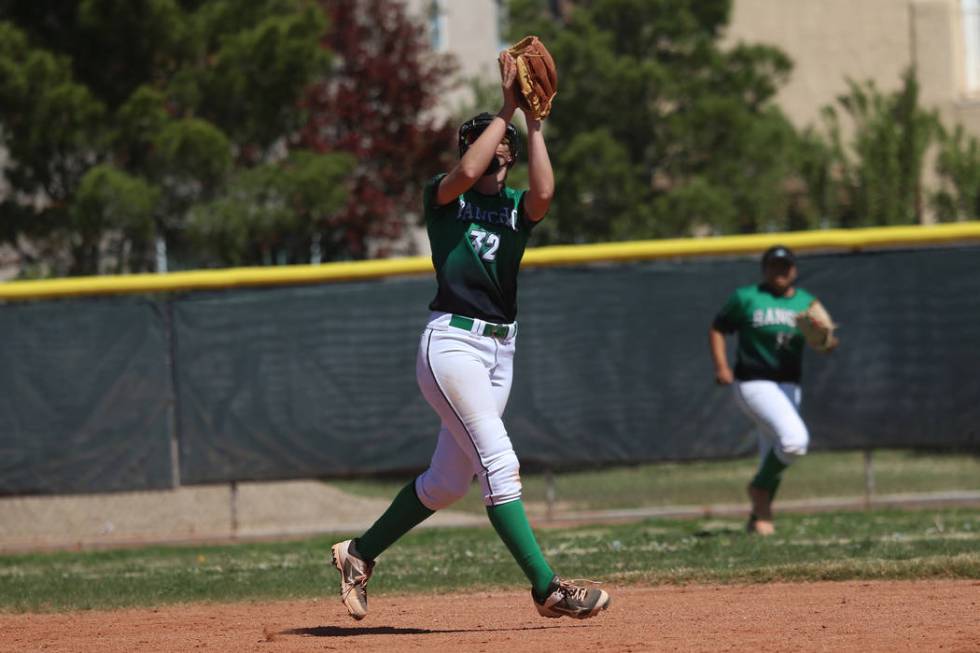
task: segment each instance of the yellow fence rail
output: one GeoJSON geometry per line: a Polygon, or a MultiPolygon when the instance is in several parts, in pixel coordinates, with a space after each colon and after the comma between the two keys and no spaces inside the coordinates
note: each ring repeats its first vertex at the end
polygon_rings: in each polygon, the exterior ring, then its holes
{"type": "MultiPolygon", "coordinates": [[[[582,245],[551,246],[528,249],[524,259],[524,267],[544,267],[609,262],[618,262],[731,255],[757,255],[773,244],[780,243],[799,251],[853,251],[892,247],[909,247],[980,242],[980,221],[945,224],[790,232],[698,238],[685,238],[582,245]]],[[[246,287],[307,284],[371,279],[432,273],[431,260],[426,257],[408,257],[395,259],[270,267],[233,268],[152,274],[114,275],[9,282],[0,284],[0,300],[9,301],[116,294],[159,293],[246,287]]]]}

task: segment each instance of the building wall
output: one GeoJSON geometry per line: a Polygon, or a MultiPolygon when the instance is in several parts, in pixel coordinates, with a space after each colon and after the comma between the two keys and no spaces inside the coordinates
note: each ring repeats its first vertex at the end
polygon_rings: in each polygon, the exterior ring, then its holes
{"type": "Polygon", "coordinates": [[[902,73],[910,65],[916,65],[923,105],[938,109],[948,125],[959,122],[980,135],[980,88],[972,89],[967,85],[963,11],[969,7],[960,0],[735,0],[732,20],[726,35],[729,44],[740,41],[772,44],[786,52],[795,64],[789,84],[779,94],[778,101],[792,121],[800,127],[818,122],[821,109],[847,90],[846,79],[871,80],[884,92],[900,87],[902,73]]]}
{"type": "Polygon", "coordinates": [[[727,42],[765,43],[778,47],[792,59],[794,68],[788,84],[780,93],[779,102],[790,118],[800,126],[817,121],[821,108],[846,89],[845,78],[872,79],[882,87],[890,88],[896,85],[902,70],[909,65],[911,56],[909,14],[905,2],[892,0],[735,0],[732,19],[726,35],[727,42]]]}
{"type": "Polygon", "coordinates": [[[501,33],[501,12],[506,5],[506,0],[404,0],[408,14],[417,17],[428,26],[433,49],[437,52],[453,54],[459,65],[458,78],[460,85],[454,92],[450,93],[442,104],[441,110],[451,113],[473,100],[465,81],[474,77],[486,80],[497,79],[497,54],[504,44],[501,33]]]}
{"type": "MultiPolygon", "coordinates": [[[[787,53],[795,64],[789,83],[779,92],[778,101],[792,121],[800,127],[818,123],[821,109],[847,91],[846,79],[871,80],[884,92],[899,88],[902,73],[910,64],[917,67],[923,105],[939,110],[946,124],[962,123],[971,132],[980,135],[980,0],[734,0],[732,19],[725,36],[726,42],[770,43],[787,53]],[[973,27],[973,42],[968,44],[964,38],[964,27],[973,27]],[[964,16],[971,11],[976,14],[975,25],[968,25],[964,16]],[[967,63],[967,57],[973,58],[972,69],[967,63]]],[[[438,27],[437,51],[453,53],[460,65],[460,80],[476,77],[492,81],[496,76],[496,54],[505,44],[500,33],[500,13],[507,0],[405,0],[407,10],[433,28],[438,27]]],[[[467,88],[460,88],[443,102],[443,111],[454,111],[470,100],[467,88]]]]}
{"type": "MultiPolygon", "coordinates": [[[[980,136],[980,0],[735,0],[732,19],[725,38],[730,45],[740,41],[776,45],[794,61],[792,76],[776,100],[796,126],[819,125],[821,108],[836,103],[836,97],[847,92],[847,79],[858,81],[872,80],[885,93],[900,88],[902,73],[911,65],[916,68],[922,106],[937,110],[946,127],[962,124],[970,133],[980,136]]],[[[926,188],[934,188],[940,183],[934,166],[936,148],[928,152],[923,177],[926,188]]],[[[929,206],[925,206],[924,222],[935,221],[929,206]]]]}

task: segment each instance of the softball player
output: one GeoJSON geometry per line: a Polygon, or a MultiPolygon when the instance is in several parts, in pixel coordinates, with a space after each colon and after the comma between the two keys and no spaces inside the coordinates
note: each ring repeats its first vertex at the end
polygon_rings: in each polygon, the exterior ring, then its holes
{"type": "Polygon", "coordinates": [[[759,427],[760,465],[747,490],[752,505],[747,530],[762,535],[773,534],[772,502],[784,471],[798,457],[806,454],[809,441],[808,429],[799,415],[801,366],[805,340],[796,325],[796,314],[807,309],[814,298],[809,292],[794,286],[797,275],[796,259],[792,251],[785,246],[774,246],[765,252],[761,261],[764,280],[761,284],[738,288],[729,298],[715,318],[709,332],[710,349],[714,364],[716,382],[723,385],[734,384],[736,400],[742,409],[759,427]],[[724,337],[735,332],[738,338],[735,371],[729,369],[724,337]]]}
{"type": "Polygon", "coordinates": [[[516,72],[514,61],[505,51],[500,56],[504,103],[497,115],[481,114],[461,125],[459,132],[460,161],[446,174],[436,176],[424,187],[423,206],[438,285],[437,295],[429,307],[432,312],[421,337],[415,374],[422,393],[443,421],[429,468],[401,490],[385,513],[360,537],[333,545],[333,563],[341,574],[341,597],[352,618],[363,619],[367,611],[366,587],[377,557],[405,533],[439,509],[447,507],[465,495],[474,477],[478,479],[491,523],[531,583],[533,601],[541,616],[589,618],[608,607],[610,599],[604,590],[577,586],[556,576],[544,558],[528,522],[522,502],[518,460],[501,418],[510,392],[517,332],[516,313],[517,276],[526,243],[534,225],[546,215],[554,192],[553,173],[539,121],[526,113],[528,128],[529,191],[518,191],[505,186],[506,178],[519,153],[518,131],[509,123],[518,105],[512,89],[516,72]]]}

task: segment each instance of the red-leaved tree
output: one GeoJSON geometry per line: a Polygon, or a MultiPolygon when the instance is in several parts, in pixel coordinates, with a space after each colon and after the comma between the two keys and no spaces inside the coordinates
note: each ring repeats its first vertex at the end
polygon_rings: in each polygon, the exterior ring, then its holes
{"type": "Polygon", "coordinates": [[[428,47],[424,25],[407,17],[403,3],[391,0],[320,0],[331,22],[322,44],[335,54],[335,68],[329,79],[308,89],[305,103],[310,118],[301,133],[302,144],[318,152],[350,152],[358,162],[351,181],[351,194],[347,206],[324,225],[322,246],[325,260],[388,255],[388,244],[400,237],[410,217],[419,213],[420,187],[426,178],[445,168],[453,150],[455,126],[431,114],[457,67],[451,58],[434,54],[428,47]]]}

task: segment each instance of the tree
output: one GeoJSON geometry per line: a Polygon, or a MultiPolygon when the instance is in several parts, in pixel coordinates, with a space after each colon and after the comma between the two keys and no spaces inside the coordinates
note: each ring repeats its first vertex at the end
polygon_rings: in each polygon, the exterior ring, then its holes
{"type": "Polygon", "coordinates": [[[300,100],[307,85],[330,74],[330,53],[319,46],[328,21],[318,6],[299,0],[258,0],[246,4],[229,0],[86,0],[76,3],[39,3],[22,0],[0,0],[0,58],[0,141],[11,155],[6,174],[14,192],[0,206],[1,237],[17,246],[27,237],[54,274],[153,269],[153,240],[163,237],[178,260],[215,264],[261,262],[287,226],[296,228],[307,249],[295,242],[277,260],[308,260],[315,234],[282,212],[272,211],[256,229],[243,232],[249,247],[226,256],[224,249],[204,247],[187,226],[192,214],[196,230],[225,218],[201,210],[206,206],[233,206],[253,168],[275,176],[279,192],[306,192],[306,176],[312,168],[324,174],[320,197],[282,197],[281,203],[305,207],[307,218],[324,222],[344,203],[345,180],[354,164],[346,157],[324,152],[320,163],[293,155],[303,152],[296,135],[306,120],[300,100]],[[267,229],[268,221],[280,221],[277,229],[267,229]]]}
{"type": "Polygon", "coordinates": [[[963,218],[980,218],[980,141],[975,136],[967,135],[962,125],[957,125],[952,132],[940,130],[940,148],[936,163],[936,169],[940,177],[941,187],[932,196],[931,203],[939,220],[946,221],[953,221],[963,218]]]}
{"type": "MultiPolygon", "coordinates": [[[[67,205],[87,169],[96,163],[104,138],[101,127],[107,108],[82,85],[74,80],[69,59],[31,46],[25,33],[9,23],[0,22],[0,135],[11,159],[4,171],[11,186],[11,196],[0,207],[5,225],[4,236],[12,244],[17,245],[19,236],[39,237],[67,223],[69,219],[67,205]],[[47,205],[43,211],[32,211],[30,205],[41,197],[47,205]]],[[[50,253],[42,247],[39,255],[44,256],[50,253]]]]}
{"type": "MultiPolygon", "coordinates": [[[[129,258],[128,248],[144,247],[151,242],[154,231],[153,212],[160,191],[144,180],[117,169],[108,164],[99,164],[89,169],[83,177],[69,211],[71,222],[78,237],[73,256],[79,269],[94,269],[98,267],[100,251],[104,247],[113,254],[117,265],[116,272],[121,272],[125,262],[129,258]],[[106,234],[112,235],[109,243],[104,243],[106,234]]],[[[149,252],[139,251],[134,254],[135,258],[146,259],[149,252]]]]}
{"type": "Polygon", "coordinates": [[[823,113],[829,136],[832,164],[841,201],[832,219],[835,224],[843,227],[921,223],[924,208],[922,177],[926,151],[939,132],[939,119],[935,111],[926,111],[918,105],[918,85],[913,68],[903,74],[901,88],[893,93],[882,93],[871,80],[861,83],[848,79],[849,92],[837,98],[837,106],[827,106],[823,113]],[[845,116],[851,121],[853,137],[845,144],[841,119],[845,116]]]}
{"type": "Polygon", "coordinates": [[[783,53],[771,47],[741,44],[723,50],[718,41],[731,11],[731,0],[580,0],[557,22],[542,1],[513,0],[510,6],[513,40],[527,32],[540,35],[554,55],[559,67],[559,90],[553,112],[545,125],[559,190],[549,219],[539,230],[546,240],[570,242],[683,235],[695,232],[746,232],[783,227],[812,219],[811,213],[794,209],[793,181],[800,183],[798,168],[809,148],[773,103],[774,94],[790,73],[791,63],[783,53]]]}
{"type": "Polygon", "coordinates": [[[302,131],[302,144],[317,152],[347,152],[357,160],[346,208],[334,214],[326,224],[322,244],[331,257],[363,258],[370,255],[385,256],[392,241],[402,236],[407,216],[418,211],[421,185],[425,179],[445,167],[454,146],[455,125],[436,117],[433,112],[456,65],[449,59],[431,54],[426,43],[423,27],[407,19],[403,4],[392,0],[320,0],[332,22],[322,44],[337,55],[331,77],[310,87],[304,104],[310,118],[302,131]]]}
{"type": "Polygon", "coordinates": [[[354,164],[348,156],[322,156],[299,150],[283,163],[260,165],[243,171],[234,177],[223,194],[213,201],[197,205],[191,210],[188,225],[190,237],[199,248],[212,254],[217,260],[236,265],[258,262],[265,265],[310,259],[311,247],[325,218],[344,205],[348,195],[344,186],[323,182],[345,176],[354,164]]]}

